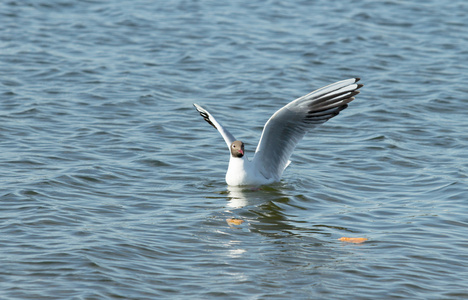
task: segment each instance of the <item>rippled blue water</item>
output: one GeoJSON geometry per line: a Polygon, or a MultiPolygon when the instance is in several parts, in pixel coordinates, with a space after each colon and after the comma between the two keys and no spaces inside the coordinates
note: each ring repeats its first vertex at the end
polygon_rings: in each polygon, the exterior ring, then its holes
{"type": "Polygon", "coordinates": [[[135,1],[8,0],[0,2],[0,202],[0,298],[5,299],[205,299],[210,298],[233,299],[455,299],[468,298],[468,117],[468,30],[466,24],[467,1],[395,1],[348,0],[344,1],[135,1]],[[228,188],[223,181],[229,155],[219,134],[201,119],[191,103],[200,102],[232,131],[252,155],[266,119],[282,105],[323,85],[354,76],[361,77],[365,87],[349,108],[301,141],[281,183],[258,190],[228,188]],[[354,244],[337,241],[341,237],[368,237],[366,243],[354,244]],[[231,217],[245,221],[240,225],[227,225],[231,217]]]}

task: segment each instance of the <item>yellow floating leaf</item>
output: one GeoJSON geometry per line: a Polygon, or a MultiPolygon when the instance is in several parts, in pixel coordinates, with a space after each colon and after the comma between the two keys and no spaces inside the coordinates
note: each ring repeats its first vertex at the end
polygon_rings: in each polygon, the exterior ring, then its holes
{"type": "Polygon", "coordinates": [[[226,219],[226,222],[230,225],[241,225],[244,221],[240,219],[239,219],[229,218],[231,219],[226,219]]]}
{"type": "Polygon", "coordinates": [[[339,238],[341,239],[337,239],[344,242],[355,243],[362,243],[368,240],[367,238],[356,238],[344,237],[339,238]]]}

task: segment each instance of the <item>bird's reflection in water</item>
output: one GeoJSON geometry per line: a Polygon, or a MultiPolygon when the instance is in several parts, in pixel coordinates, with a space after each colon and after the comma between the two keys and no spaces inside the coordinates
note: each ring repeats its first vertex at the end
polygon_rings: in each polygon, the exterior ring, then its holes
{"type": "Polygon", "coordinates": [[[232,186],[228,186],[228,201],[227,206],[234,209],[241,208],[246,206],[249,205],[249,200],[248,200],[253,192],[255,192],[254,188],[246,187],[232,186]]]}
{"type": "Polygon", "coordinates": [[[275,185],[256,187],[244,187],[228,186],[227,190],[229,211],[235,214],[246,221],[249,225],[251,231],[274,237],[297,236],[309,236],[326,235],[328,239],[332,232],[341,231],[347,231],[347,229],[339,226],[333,226],[322,224],[311,224],[300,216],[305,213],[308,214],[309,206],[303,201],[304,195],[295,195],[294,188],[287,185],[279,184],[275,185]],[[303,200],[299,201],[295,198],[300,198],[303,200]]]}
{"type": "Polygon", "coordinates": [[[246,206],[257,206],[266,203],[270,201],[277,201],[282,199],[287,201],[288,199],[281,189],[283,187],[279,184],[273,185],[256,187],[244,186],[246,187],[238,186],[228,186],[227,190],[228,196],[228,201],[227,206],[234,209],[242,208],[246,206]]]}

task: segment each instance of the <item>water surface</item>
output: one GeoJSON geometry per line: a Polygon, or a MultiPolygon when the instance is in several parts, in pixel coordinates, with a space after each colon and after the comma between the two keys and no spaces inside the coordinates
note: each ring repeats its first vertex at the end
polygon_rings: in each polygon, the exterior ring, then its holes
{"type": "Polygon", "coordinates": [[[207,299],[211,298],[232,299],[460,299],[468,297],[468,206],[468,148],[467,87],[468,36],[465,1],[342,1],[338,4],[327,1],[161,1],[11,1],[0,3],[0,147],[1,254],[0,297],[7,299],[207,299]],[[267,118],[286,103],[328,83],[357,76],[366,86],[347,110],[310,134],[299,145],[281,183],[259,189],[229,188],[223,183],[229,154],[220,135],[200,117],[191,104],[196,101],[211,111],[238,139],[242,139],[251,158],[267,118]],[[354,244],[337,241],[341,237],[368,237],[366,243],[354,244]],[[225,220],[235,218],[245,222],[230,226],[225,220]]]}

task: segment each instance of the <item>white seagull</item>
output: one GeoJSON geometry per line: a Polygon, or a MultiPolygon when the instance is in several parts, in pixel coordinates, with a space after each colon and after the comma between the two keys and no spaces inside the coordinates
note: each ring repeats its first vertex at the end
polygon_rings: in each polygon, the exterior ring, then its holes
{"type": "Polygon", "coordinates": [[[283,171],[290,163],[289,159],[298,142],[302,139],[307,132],[320,125],[337,115],[348,106],[347,104],[355,99],[354,96],[358,94],[362,84],[357,84],[360,78],[352,78],[331,84],[314,91],[291,102],[274,113],[266,123],[252,161],[247,158],[244,151],[244,143],[239,141],[206,110],[199,105],[194,103],[195,108],[206,121],[220,132],[230,150],[230,160],[225,179],[227,184],[231,186],[254,185],[265,185],[280,181],[283,171]]]}

